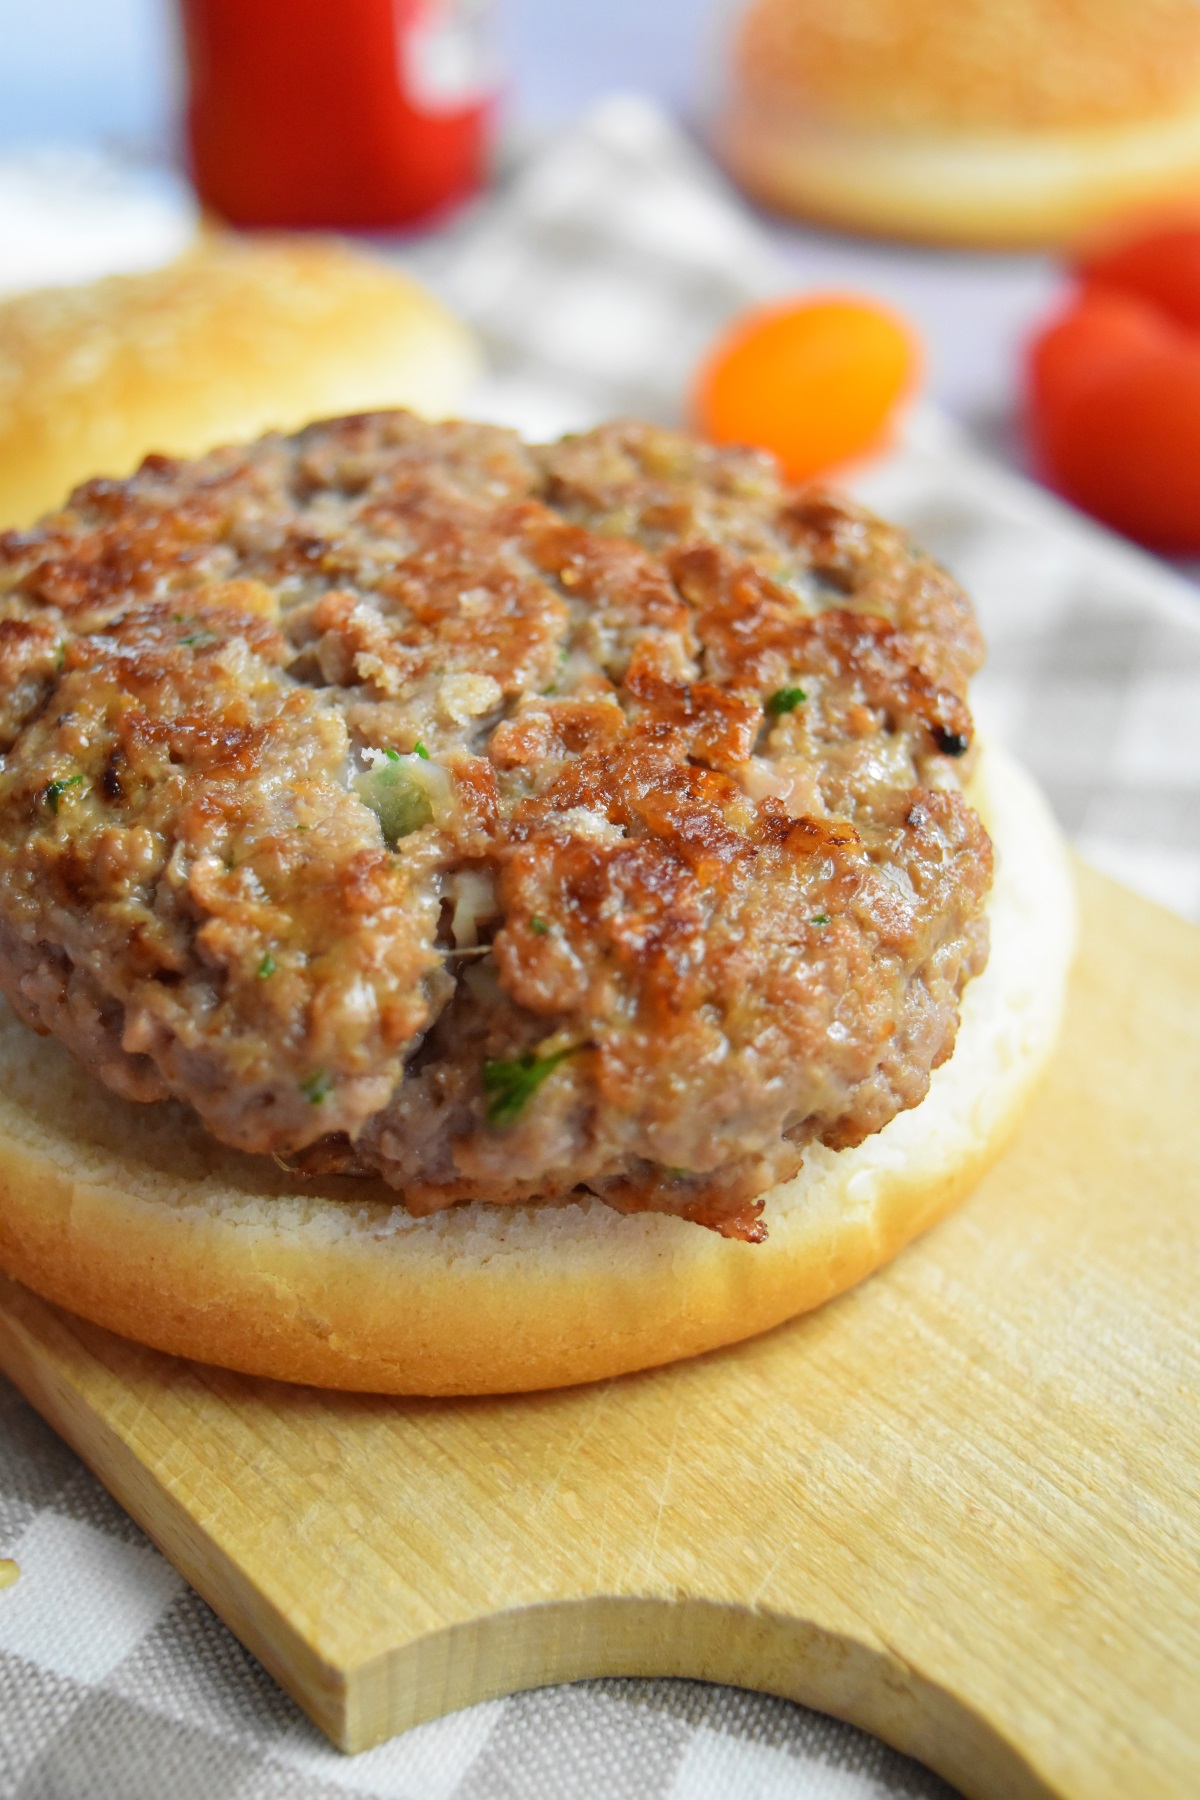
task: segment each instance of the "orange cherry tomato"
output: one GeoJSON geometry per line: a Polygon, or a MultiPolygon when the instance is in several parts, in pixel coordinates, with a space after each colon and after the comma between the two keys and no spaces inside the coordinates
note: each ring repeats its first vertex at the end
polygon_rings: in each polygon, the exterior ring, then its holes
{"type": "Polygon", "coordinates": [[[774,452],[790,480],[802,481],[860,456],[882,442],[898,405],[915,387],[921,358],[913,332],[903,321],[875,303],[851,297],[829,296],[769,306],[742,315],[718,341],[699,370],[693,387],[692,410],[696,427],[714,442],[747,444],[774,452]]]}
{"type": "Polygon", "coordinates": [[[1157,550],[1182,554],[1200,552],[1200,330],[1187,330],[1162,310],[1129,293],[1097,286],[1089,288],[1038,336],[1029,356],[1029,420],[1035,455],[1044,475],[1064,496],[1118,530],[1157,550]]]}

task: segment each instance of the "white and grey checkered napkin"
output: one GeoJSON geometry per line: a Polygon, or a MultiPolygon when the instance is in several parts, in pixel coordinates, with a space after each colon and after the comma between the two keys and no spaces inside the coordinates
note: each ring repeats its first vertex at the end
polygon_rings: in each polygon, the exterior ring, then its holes
{"type": "MultiPolygon", "coordinates": [[[[639,1800],[770,1800],[775,1797],[949,1796],[939,1779],[848,1726],[767,1697],[685,1682],[607,1681],[553,1689],[472,1708],[349,1761],[333,1752],[29,1408],[0,1383],[0,1552],[17,1558],[22,1576],[0,1599],[0,1795],[32,1800],[202,1800],[231,1796],[332,1800],[341,1795],[469,1800],[607,1795],[639,1800]]],[[[1200,606],[1185,583],[974,456],[947,426],[920,420],[905,450],[862,478],[862,490],[944,559],[975,593],[993,650],[978,702],[990,731],[1007,739],[1040,775],[1068,831],[1096,863],[1187,913],[1200,914],[1200,606]]],[[[780,281],[768,243],[696,151],[651,109],[634,99],[608,102],[559,145],[532,161],[486,209],[406,257],[480,327],[493,370],[475,406],[542,435],[625,410],[672,418],[696,355],[727,315],[780,281]]]]}

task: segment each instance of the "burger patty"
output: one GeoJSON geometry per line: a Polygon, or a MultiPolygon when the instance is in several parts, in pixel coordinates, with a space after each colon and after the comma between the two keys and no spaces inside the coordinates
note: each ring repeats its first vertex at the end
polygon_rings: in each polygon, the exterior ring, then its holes
{"type": "Polygon", "coordinates": [[[960,789],[972,731],[965,686],[982,657],[973,611],[953,582],[895,531],[842,499],[784,487],[771,460],[630,422],[534,448],[499,429],[390,414],[341,419],[185,463],[152,456],[129,481],[91,481],[41,525],[0,539],[0,986],[25,1021],[60,1037],[122,1096],[186,1101],[220,1141],[321,1172],[381,1173],[419,1214],[460,1201],[553,1201],[583,1187],[623,1210],[662,1210],[757,1241],[764,1188],[796,1170],[806,1141],[851,1146],[921,1099],[953,1045],[962,986],[986,961],[991,844],[960,789]]]}

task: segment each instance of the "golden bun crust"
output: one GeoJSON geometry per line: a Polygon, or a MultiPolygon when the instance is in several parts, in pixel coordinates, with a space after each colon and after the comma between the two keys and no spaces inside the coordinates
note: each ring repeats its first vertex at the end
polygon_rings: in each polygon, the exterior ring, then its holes
{"type": "Polygon", "coordinates": [[[735,50],[737,77],[759,95],[777,93],[831,120],[873,129],[1041,130],[1141,121],[1191,107],[1200,95],[1200,10],[1193,0],[759,0],[747,10],[735,50]]]}
{"type": "Polygon", "coordinates": [[[153,272],[22,294],[0,304],[0,528],[31,522],[61,502],[76,484],[96,473],[124,477],[151,451],[191,456],[226,442],[250,441],[270,429],[294,430],[312,418],[399,406],[436,416],[457,409],[478,364],[470,332],[416,283],[395,270],[332,240],[211,234],[174,263],[153,272]]]}
{"type": "Polygon", "coordinates": [[[928,240],[998,246],[1072,242],[1114,216],[1193,195],[1200,180],[1200,7],[1192,0],[849,0],[760,0],[747,14],[736,43],[730,96],[715,129],[719,147],[737,179],[774,206],[858,229],[928,240]]]}
{"type": "Polygon", "coordinates": [[[972,793],[997,844],[997,878],[990,906],[992,953],[986,972],[967,988],[956,1053],[934,1076],[927,1100],[851,1151],[810,1147],[801,1173],[767,1198],[768,1243],[747,1246],[662,1214],[619,1215],[598,1201],[543,1208],[467,1205],[415,1221],[381,1183],[299,1184],[293,1174],[217,1146],[177,1106],[125,1104],[95,1084],[56,1041],[36,1039],[6,1011],[0,1021],[0,1265],[43,1295],[112,1329],[165,1350],[257,1374],[323,1386],[426,1395],[517,1391],[587,1381],[669,1361],[749,1337],[833,1297],[881,1266],[966,1194],[1006,1143],[1055,1041],[1073,939],[1073,895],[1062,843],[1038,793],[1010,760],[994,750],[982,757],[972,793]]]}

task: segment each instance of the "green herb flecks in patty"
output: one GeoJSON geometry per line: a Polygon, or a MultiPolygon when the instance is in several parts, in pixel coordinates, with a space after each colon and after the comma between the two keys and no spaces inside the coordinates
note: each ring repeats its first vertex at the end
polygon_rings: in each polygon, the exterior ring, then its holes
{"type": "Polygon", "coordinates": [[[484,1063],[483,1078],[484,1091],[491,1097],[485,1114],[488,1125],[503,1126],[513,1123],[541,1085],[561,1062],[580,1051],[584,1046],[576,1045],[567,1047],[549,1056],[539,1058],[534,1052],[526,1052],[514,1060],[489,1060],[484,1063]]]}

